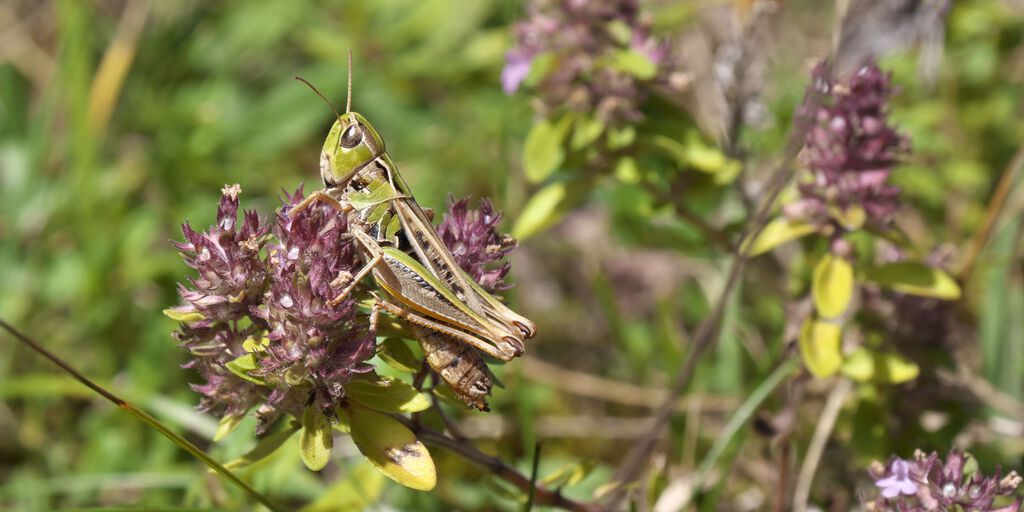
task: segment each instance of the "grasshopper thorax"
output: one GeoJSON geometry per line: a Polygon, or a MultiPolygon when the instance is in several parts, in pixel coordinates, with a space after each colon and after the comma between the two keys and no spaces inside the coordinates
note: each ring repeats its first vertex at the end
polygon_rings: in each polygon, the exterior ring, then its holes
{"type": "Polygon", "coordinates": [[[385,150],[383,141],[377,132],[362,115],[355,112],[348,112],[339,116],[333,125],[325,141],[321,155],[320,166],[322,179],[327,187],[344,187],[356,172],[383,154],[385,150]]]}

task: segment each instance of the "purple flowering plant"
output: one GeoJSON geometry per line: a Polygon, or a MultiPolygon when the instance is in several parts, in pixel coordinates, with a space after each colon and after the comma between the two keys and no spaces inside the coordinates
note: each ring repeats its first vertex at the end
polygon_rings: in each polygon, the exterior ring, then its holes
{"type": "MultiPolygon", "coordinates": [[[[405,359],[396,368],[424,372],[430,368],[409,360],[409,347],[390,355],[396,345],[377,345],[377,336],[413,337],[394,324],[379,327],[371,318],[372,297],[358,292],[337,304],[330,303],[349,283],[360,264],[344,216],[328,205],[316,205],[289,216],[289,210],[303,199],[302,189],[285,196],[272,224],[262,220],[255,211],[245,211],[239,223],[239,185],[223,188],[215,225],[199,232],[186,222],[182,227],[184,241],[173,243],[197,274],[178,286],[183,303],[164,312],[181,324],[174,337],[192,356],[183,367],[195,370],[204,382],[191,386],[200,396],[199,409],[222,419],[216,440],[230,433],[248,413],[258,417],[257,434],[263,436],[282,423],[286,424],[279,434],[264,437],[259,452],[265,457],[294,433],[300,433],[300,447],[306,466],[319,471],[329,460],[333,427],[351,432],[356,445],[372,463],[401,484],[418,489],[431,489],[436,481],[429,453],[402,424],[387,415],[423,411],[432,404],[422,388],[377,373],[372,359],[379,352],[385,362],[405,359]],[[396,463],[389,455],[395,449],[411,455],[396,463]]],[[[486,199],[474,210],[465,199],[451,202],[438,231],[458,263],[487,290],[502,289],[510,266],[499,262],[516,246],[515,240],[496,231],[501,216],[486,199]]]]}
{"type": "MultiPolygon", "coordinates": [[[[947,301],[960,298],[960,285],[934,261],[916,261],[905,256],[909,252],[901,246],[901,234],[892,224],[899,202],[899,189],[888,183],[889,176],[909,150],[909,139],[888,122],[888,109],[893,90],[890,76],[870,61],[842,77],[835,78],[828,63],[823,62],[814,67],[806,99],[798,111],[808,122],[793,198],[781,206],[782,211],[757,238],[746,245],[749,254],[756,255],[789,241],[817,233],[825,251],[816,257],[807,298],[813,305],[813,312],[805,318],[799,336],[799,346],[807,369],[817,378],[841,374],[862,383],[899,384],[918,378],[921,367],[896,349],[899,331],[886,328],[887,322],[864,322],[850,328],[855,315],[893,309],[877,302],[880,297],[906,304],[916,300],[947,301]],[[844,335],[856,332],[861,343],[851,342],[844,335]],[[853,235],[861,235],[860,242],[852,243],[853,235]]],[[[911,314],[896,323],[908,324],[911,314]]]]}
{"type": "Polygon", "coordinates": [[[869,470],[878,490],[878,497],[873,499],[862,498],[865,508],[872,512],[917,512],[940,511],[1015,512],[1020,509],[1022,499],[1013,496],[1023,480],[1014,470],[1003,477],[998,466],[992,476],[987,476],[978,471],[976,461],[968,454],[955,450],[949,451],[944,461],[935,451],[928,455],[918,449],[911,461],[893,457],[886,466],[876,461],[869,470]]]}

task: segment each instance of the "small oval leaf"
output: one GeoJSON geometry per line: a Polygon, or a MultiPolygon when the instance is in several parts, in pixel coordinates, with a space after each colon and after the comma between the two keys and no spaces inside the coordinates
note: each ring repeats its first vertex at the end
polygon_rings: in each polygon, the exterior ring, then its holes
{"type": "Polygon", "coordinates": [[[842,366],[842,373],[854,381],[861,382],[873,381],[888,384],[899,384],[916,379],[920,373],[920,369],[918,365],[898,354],[889,352],[875,352],[863,347],[850,354],[842,366]]]}
{"type": "Polygon", "coordinates": [[[409,384],[401,380],[382,376],[378,382],[366,379],[354,379],[345,386],[346,395],[367,407],[386,412],[412,413],[425,410],[431,406],[431,402],[427,395],[418,391],[409,384]]]}
{"type": "Polygon", "coordinates": [[[308,469],[318,471],[324,468],[329,461],[333,444],[332,428],[330,421],[318,407],[308,405],[303,412],[302,421],[302,432],[299,440],[301,458],[308,469]]]}
{"type": "Polygon", "coordinates": [[[254,370],[258,367],[258,363],[257,354],[253,353],[248,353],[229,362],[224,365],[231,372],[241,378],[253,383],[260,385],[267,385],[263,379],[249,375],[248,372],[254,370]]]}
{"type": "Polygon", "coordinates": [[[812,289],[812,295],[815,307],[821,317],[828,319],[835,318],[845,312],[851,302],[854,286],[854,272],[851,264],[841,257],[828,253],[818,263],[813,270],[812,289]]]}
{"type": "Polygon", "coordinates": [[[654,78],[657,74],[657,65],[649,58],[639,51],[626,49],[622,49],[616,51],[612,56],[611,66],[618,70],[632,75],[641,80],[648,80],[654,78]]]}
{"type": "Polygon", "coordinates": [[[222,440],[236,428],[244,417],[244,415],[231,415],[222,417],[219,422],[218,427],[214,435],[213,440],[215,442],[222,440]]]}
{"type": "Polygon", "coordinates": [[[552,174],[564,160],[565,154],[563,143],[568,129],[572,121],[572,116],[567,114],[555,124],[546,119],[534,125],[527,137],[524,146],[523,160],[527,179],[532,183],[540,183],[552,174]]]}
{"type": "Polygon", "coordinates": [[[164,309],[163,312],[164,315],[176,321],[188,323],[205,320],[205,316],[190,305],[185,305],[164,309]]]}
{"type": "Polygon", "coordinates": [[[590,116],[581,116],[575,122],[570,143],[570,147],[575,150],[579,150],[589,146],[601,136],[605,129],[605,125],[599,118],[590,116]]]}
{"type": "Polygon", "coordinates": [[[947,300],[958,300],[961,295],[961,290],[958,284],[950,275],[943,271],[917,262],[897,262],[865,270],[865,279],[895,291],[908,294],[947,300]]]}
{"type": "Polygon", "coordinates": [[[857,382],[868,382],[874,378],[875,370],[875,362],[871,351],[861,346],[845,358],[841,370],[842,374],[857,382]]]}
{"type": "Polygon", "coordinates": [[[742,245],[742,249],[748,257],[754,257],[769,251],[780,245],[815,232],[815,227],[809,223],[797,221],[792,221],[784,217],[778,217],[767,224],[754,240],[747,239],[742,245]]]}
{"type": "Polygon", "coordinates": [[[378,354],[385,363],[394,368],[405,373],[413,374],[419,371],[421,367],[421,361],[416,356],[408,344],[400,338],[390,337],[384,340],[378,347],[378,354]]]}
{"type": "Polygon", "coordinates": [[[514,224],[512,236],[521,241],[547,228],[559,220],[560,216],[559,207],[566,198],[566,182],[556,182],[545,186],[530,198],[514,224]]]}
{"type": "Polygon", "coordinates": [[[841,326],[835,323],[819,321],[812,319],[807,319],[802,327],[799,342],[800,351],[804,362],[811,374],[820,378],[828,377],[834,374],[841,366],[843,359],[840,349],[841,333],[841,326]]]}
{"type": "Polygon", "coordinates": [[[390,416],[353,403],[349,408],[343,409],[349,416],[352,438],[357,447],[371,464],[397,483],[416,490],[429,491],[436,485],[436,471],[432,458],[425,447],[410,430],[390,416]]]}

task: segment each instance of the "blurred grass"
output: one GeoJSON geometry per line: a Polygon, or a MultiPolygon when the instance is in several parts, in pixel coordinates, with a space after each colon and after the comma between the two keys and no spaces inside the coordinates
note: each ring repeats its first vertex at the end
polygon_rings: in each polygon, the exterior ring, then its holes
{"type": "MultiPolygon", "coordinates": [[[[0,33],[42,49],[0,63],[0,316],[26,329],[88,374],[118,390],[197,442],[208,444],[213,422],[190,408],[197,398],[186,386],[195,376],[177,367],[185,358],[169,336],[175,325],[158,311],[177,301],[174,286],[188,272],[169,244],[186,218],[199,227],[211,223],[222,184],[241,183],[243,207],[269,214],[281,189],[316,188],[320,142],[332,120],[329,108],[291,76],[302,75],[339,104],[344,96],[346,49],[355,55],[353,106],[375,124],[421,204],[440,210],[446,195],[490,197],[513,218],[529,193],[518,166],[521,145],[533,114],[526,96],[504,97],[498,78],[509,41],[508,28],[523,12],[518,2],[437,0],[371,2],[337,1],[120,2],[17,2],[1,8],[23,27],[0,25],[0,33]]],[[[681,363],[689,332],[708,312],[726,264],[691,226],[653,207],[643,190],[618,183],[601,183],[591,200],[607,208],[610,225],[590,247],[572,246],[565,230],[531,240],[516,258],[512,275],[542,292],[512,291],[516,295],[545,299],[522,306],[542,327],[530,354],[613,381],[663,387],[681,363]],[[610,260],[633,258],[642,251],[673,252],[666,266],[685,269],[647,310],[633,304],[650,299],[636,283],[613,282],[610,260]]],[[[129,504],[235,509],[246,506],[242,498],[158,435],[89,395],[6,337],[0,339],[0,508],[19,511],[129,504]]],[[[959,2],[949,20],[946,55],[934,89],[919,82],[915,57],[899,55],[886,61],[900,87],[892,117],[914,140],[914,156],[892,176],[921,215],[919,240],[965,244],[977,227],[998,174],[1024,139],[1020,51],[1024,21],[995,2],[959,2]]],[[[674,423],[668,458],[683,455],[699,465],[732,414],[713,397],[743,398],[763,382],[786,349],[782,335],[786,316],[768,295],[790,290],[809,269],[797,258],[789,282],[753,277],[728,304],[721,341],[698,372],[692,392],[705,398],[674,423]]],[[[647,409],[575,397],[552,385],[532,382],[513,364],[497,370],[507,388],[498,391],[493,407],[512,425],[504,439],[479,439],[483,449],[507,458],[528,474],[532,446],[545,436],[539,417],[595,416],[609,429],[545,442],[540,478],[582,460],[594,465],[593,473],[565,493],[585,500],[603,483],[630,440],[620,434],[647,409]]],[[[295,447],[291,446],[241,473],[258,488],[297,506],[320,497],[366,493],[348,507],[378,501],[406,510],[519,509],[511,491],[464,462],[435,450],[441,480],[435,493],[422,495],[379,480],[350,445],[339,448],[341,464],[324,478],[302,470],[295,447]]],[[[982,373],[998,390],[1024,398],[1024,290],[1020,262],[1020,204],[1012,202],[968,289],[966,315],[976,318],[982,373]]],[[[743,134],[754,162],[768,161],[781,145],[788,120],[804,89],[806,50],[779,57],[768,99],[771,128],[743,134]]],[[[858,462],[913,450],[889,439],[879,407],[899,408],[900,396],[878,396],[866,390],[838,430],[858,462]]],[[[220,460],[231,460],[253,446],[251,418],[211,452],[220,460]]],[[[773,449],[770,439],[743,429],[722,461],[773,449]]],[[[1024,446],[994,444],[980,450],[985,462],[1019,463],[1024,446]]],[[[821,31],[810,19],[819,6],[795,1],[787,30],[821,31]]],[[[927,436],[921,448],[945,451],[956,433],[952,427],[927,436]]],[[[702,213],[713,210],[721,197],[707,194],[693,205],[702,213]]],[[[712,508],[729,482],[723,479],[703,505],[712,508]]],[[[691,19],[658,19],[662,31],[691,19]]]]}

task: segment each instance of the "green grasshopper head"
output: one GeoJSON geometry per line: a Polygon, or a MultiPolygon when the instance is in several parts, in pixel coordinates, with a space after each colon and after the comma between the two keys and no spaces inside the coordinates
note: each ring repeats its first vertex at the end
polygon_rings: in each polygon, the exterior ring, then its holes
{"type": "Polygon", "coordinates": [[[327,187],[344,187],[354,174],[367,164],[383,154],[385,149],[382,138],[363,116],[355,112],[347,112],[338,117],[327,137],[321,154],[320,165],[322,179],[327,187]]]}

